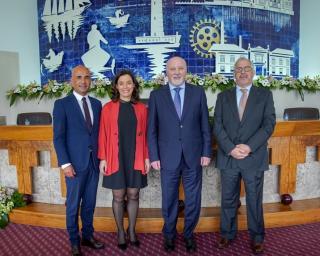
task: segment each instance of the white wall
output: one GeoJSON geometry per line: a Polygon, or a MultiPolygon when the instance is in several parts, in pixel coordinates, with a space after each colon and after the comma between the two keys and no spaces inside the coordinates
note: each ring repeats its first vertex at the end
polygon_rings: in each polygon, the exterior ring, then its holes
{"type": "MultiPolygon", "coordinates": [[[[0,0],[0,51],[18,52],[19,58],[19,69],[15,70],[17,74],[16,80],[25,83],[32,81],[40,82],[40,69],[39,52],[38,31],[37,0],[0,0]]],[[[320,1],[316,0],[300,0],[300,76],[304,76],[308,75],[312,76],[320,74],[320,30],[317,29],[316,18],[320,9],[320,1]]],[[[288,107],[301,106],[320,107],[319,99],[320,93],[311,95],[307,95],[304,102],[301,101],[299,96],[294,92],[287,93],[283,91],[274,93],[277,116],[281,117],[284,108],[288,107]]],[[[0,115],[7,115],[7,124],[15,124],[16,117],[17,113],[24,112],[32,112],[39,111],[52,112],[53,100],[47,101],[41,101],[38,105],[38,101],[24,102],[20,101],[13,107],[9,108],[9,102],[2,103],[1,108],[7,108],[0,111],[0,115]]],[[[15,86],[15,84],[6,83],[2,76],[0,78],[0,94],[4,95],[7,90],[15,86]]],[[[208,92],[208,106],[214,106],[216,95],[211,95],[208,92]]],[[[143,96],[148,96],[147,91],[143,96]]]]}
{"type": "Polygon", "coordinates": [[[300,0],[300,54],[299,73],[301,77],[308,75],[312,77],[320,74],[320,31],[318,23],[319,12],[320,8],[320,0],[300,0]]]}
{"type": "Polygon", "coordinates": [[[20,61],[20,81],[24,83],[32,81],[40,82],[40,71],[38,27],[37,10],[37,0],[9,0],[0,0],[0,43],[0,51],[18,52],[20,61]]]}

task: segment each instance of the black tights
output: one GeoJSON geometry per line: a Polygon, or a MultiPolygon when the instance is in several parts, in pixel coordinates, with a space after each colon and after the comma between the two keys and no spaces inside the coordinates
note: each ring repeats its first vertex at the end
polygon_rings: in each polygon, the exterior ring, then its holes
{"type": "Polygon", "coordinates": [[[118,231],[118,244],[125,244],[125,233],[123,221],[124,217],[124,201],[126,195],[127,197],[127,209],[129,221],[128,234],[130,241],[135,241],[137,240],[135,232],[136,221],[138,212],[139,204],[139,194],[140,188],[129,188],[123,189],[112,190],[113,195],[112,208],[118,231]]]}

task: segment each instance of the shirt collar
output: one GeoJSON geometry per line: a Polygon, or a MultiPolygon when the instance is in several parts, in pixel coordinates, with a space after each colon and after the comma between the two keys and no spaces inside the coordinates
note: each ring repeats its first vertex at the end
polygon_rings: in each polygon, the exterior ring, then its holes
{"type": "Polygon", "coordinates": [[[81,101],[83,97],[85,97],[88,102],[89,99],[88,94],[84,96],[81,95],[75,91],[73,89],[73,93],[77,100],[77,101],[81,101]]]}
{"type": "Polygon", "coordinates": [[[247,89],[248,90],[248,94],[249,93],[252,86],[252,84],[250,84],[250,85],[244,88],[240,87],[241,86],[236,85],[237,91],[240,92],[240,89],[247,89]]]}
{"type": "Polygon", "coordinates": [[[172,85],[169,83],[170,90],[175,90],[173,89],[178,88],[185,89],[185,83],[181,84],[180,86],[176,86],[172,85]]]}

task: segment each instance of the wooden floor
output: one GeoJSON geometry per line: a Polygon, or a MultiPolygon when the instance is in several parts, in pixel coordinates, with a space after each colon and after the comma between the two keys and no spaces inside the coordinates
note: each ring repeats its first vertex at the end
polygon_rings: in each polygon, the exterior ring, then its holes
{"type": "MultiPolygon", "coordinates": [[[[303,200],[294,202],[289,206],[285,206],[279,203],[264,204],[265,227],[279,227],[316,222],[320,221],[320,198],[316,199],[303,200]]],[[[38,203],[33,203],[25,207],[14,209],[10,215],[10,222],[40,226],[61,228],[65,228],[65,205],[58,205],[38,203]]],[[[161,232],[163,222],[160,209],[140,209],[137,224],[137,232],[144,232],[157,233],[161,232]]],[[[214,207],[212,208],[202,208],[201,215],[196,231],[199,232],[210,232],[219,230],[219,220],[220,208],[214,207]]],[[[114,232],[116,228],[111,208],[97,208],[95,212],[94,224],[95,230],[100,231],[114,232]]],[[[246,229],[246,215],[245,206],[240,206],[238,218],[239,224],[239,229],[246,229]]],[[[183,229],[183,214],[181,213],[178,220],[178,230],[180,233],[183,229]]],[[[127,224],[127,218],[125,218],[125,224],[127,224]]]]}

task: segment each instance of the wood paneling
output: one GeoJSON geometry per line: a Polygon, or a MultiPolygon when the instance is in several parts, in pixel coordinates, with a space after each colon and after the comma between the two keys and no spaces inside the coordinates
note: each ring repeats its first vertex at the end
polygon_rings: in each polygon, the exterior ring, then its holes
{"type": "MultiPolygon", "coordinates": [[[[278,121],[273,134],[268,143],[270,150],[270,164],[279,165],[280,170],[279,179],[279,194],[295,193],[297,163],[305,163],[306,149],[307,146],[315,146],[319,147],[320,143],[320,121],[278,121]]],[[[53,135],[52,126],[0,126],[0,148],[8,149],[9,155],[9,163],[16,166],[17,170],[18,184],[18,188],[21,193],[32,194],[32,168],[38,165],[38,151],[50,151],[51,167],[57,167],[57,160],[52,141],[53,135]]],[[[66,194],[65,179],[61,171],[61,192],[64,197],[66,194]]],[[[182,186],[180,186],[180,199],[184,199],[184,195],[182,186]]],[[[320,153],[318,149],[317,154],[317,160],[320,160],[320,153]]],[[[242,196],[244,193],[243,184],[242,186],[242,196]]],[[[215,143],[212,149],[216,149],[215,143]]]]}
{"type": "Polygon", "coordinates": [[[57,167],[57,160],[52,141],[53,135],[52,126],[0,126],[0,148],[8,149],[9,161],[9,165],[15,165],[17,169],[18,187],[19,192],[27,194],[32,194],[32,168],[39,165],[38,152],[41,151],[50,151],[51,161],[51,167],[57,167]]]}

